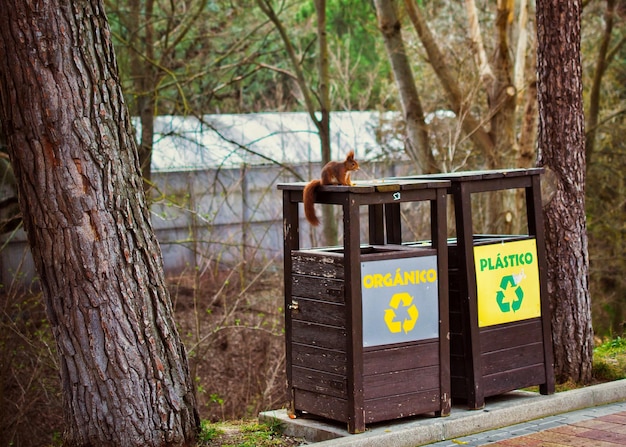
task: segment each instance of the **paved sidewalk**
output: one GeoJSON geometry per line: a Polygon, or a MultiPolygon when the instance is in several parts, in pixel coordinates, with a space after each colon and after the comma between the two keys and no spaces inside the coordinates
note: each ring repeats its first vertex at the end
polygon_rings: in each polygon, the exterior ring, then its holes
{"type": "Polygon", "coordinates": [[[429,447],[457,447],[461,445],[469,447],[485,446],[494,447],[507,447],[536,446],[565,447],[580,446],[607,447],[626,446],[626,402],[619,402],[575,411],[539,419],[477,434],[429,444],[429,447]]]}
{"type": "Polygon", "coordinates": [[[497,442],[509,442],[492,446],[544,446],[615,447],[622,438],[626,430],[626,379],[544,396],[532,392],[517,391],[487,399],[485,409],[472,411],[460,406],[454,406],[449,417],[436,417],[429,415],[369,425],[364,433],[353,435],[347,433],[345,425],[310,417],[290,419],[284,410],[263,412],[259,416],[260,421],[281,424],[284,428],[285,434],[305,439],[317,447],[415,447],[429,444],[435,447],[449,447],[461,445],[476,446],[497,442]]]}

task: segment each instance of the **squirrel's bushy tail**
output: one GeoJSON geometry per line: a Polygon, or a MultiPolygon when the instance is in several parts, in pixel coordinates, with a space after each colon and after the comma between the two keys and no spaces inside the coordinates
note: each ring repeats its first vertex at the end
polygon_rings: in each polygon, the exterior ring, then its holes
{"type": "Polygon", "coordinates": [[[315,204],[315,189],[322,184],[319,178],[308,183],[305,187],[303,193],[304,212],[307,220],[310,224],[314,226],[318,226],[320,222],[315,213],[314,202],[315,204]]]}

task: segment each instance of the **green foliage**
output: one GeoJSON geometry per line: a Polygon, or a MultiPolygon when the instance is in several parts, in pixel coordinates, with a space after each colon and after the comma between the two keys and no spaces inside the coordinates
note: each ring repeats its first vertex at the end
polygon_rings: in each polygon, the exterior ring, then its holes
{"type": "MultiPolygon", "coordinates": [[[[259,70],[259,59],[263,57],[266,64],[273,65],[278,61],[274,56],[281,49],[274,38],[268,38],[269,30],[258,21],[258,14],[248,13],[257,6],[254,0],[235,0],[227,3],[197,0],[181,3],[158,0],[152,3],[152,11],[146,10],[148,2],[137,1],[138,10],[132,10],[129,2],[122,0],[107,0],[106,6],[113,35],[122,81],[131,113],[138,114],[142,97],[156,100],[156,113],[160,115],[169,114],[209,113],[218,108],[226,112],[242,112],[242,105],[250,111],[255,109],[245,102],[255,98],[255,94],[242,94],[256,73],[268,73],[271,79],[275,74],[267,70],[259,70]]],[[[256,84],[251,84],[253,92],[256,84]]],[[[264,94],[272,94],[267,89],[264,94]]]]}
{"type": "Polygon", "coordinates": [[[215,403],[221,406],[224,405],[224,399],[217,394],[217,393],[214,393],[210,394],[210,401],[213,403],[215,403]]]}
{"type": "Polygon", "coordinates": [[[201,423],[201,430],[199,435],[198,440],[201,445],[209,442],[224,434],[224,430],[219,427],[219,424],[213,424],[208,421],[204,420],[201,423]]]}
{"type": "Polygon", "coordinates": [[[593,375],[596,380],[605,381],[617,380],[626,378],[626,339],[618,336],[601,344],[594,349],[593,375]]]}
{"type": "MultiPolygon", "coordinates": [[[[231,2],[206,2],[203,10],[199,9],[204,2],[190,1],[181,9],[171,2],[155,1],[151,15],[146,9],[145,2],[139,2],[139,11],[134,13],[125,0],[107,0],[106,6],[116,46],[116,53],[127,100],[133,114],[137,114],[143,97],[156,99],[158,115],[169,114],[242,113],[275,110],[302,110],[289,73],[292,69],[286,57],[283,44],[275,28],[260,14],[255,0],[235,0],[231,2]],[[137,54],[144,68],[137,70],[136,64],[137,54]],[[147,85],[138,79],[138,72],[148,80],[147,85]],[[132,17],[139,17],[138,24],[132,17]]],[[[389,70],[379,37],[373,5],[355,0],[328,0],[327,5],[327,18],[333,98],[333,109],[370,109],[378,106],[382,80],[389,78],[389,70]]],[[[283,22],[313,89],[317,88],[316,12],[312,1],[275,4],[280,18],[283,22]]]]}
{"type": "MultiPolygon", "coordinates": [[[[592,369],[592,377],[595,382],[603,382],[619,380],[626,378],[626,338],[618,336],[603,342],[594,348],[594,355],[592,369]]],[[[562,383],[556,385],[556,392],[562,392],[578,388],[582,385],[569,380],[569,381],[562,383]]],[[[534,391],[538,391],[538,386],[528,389],[534,391]]]]}
{"type": "Polygon", "coordinates": [[[626,339],[619,336],[603,343],[594,349],[594,354],[604,357],[610,357],[615,358],[619,356],[626,356],[626,339]]]}
{"type": "Polygon", "coordinates": [[[623,118],[616,118],[611,125],[602,126],[598,131],[595,150],[589,160],[587,171],[586,194],[587,226],[589,241],[590,273],[590,287],[592,298],[592,311],[594,331],[600,337],[610,337],[622,334],[626,320],[626,304],[623,299],[626,294],[626,229],[626,179],[623,174],[626,170],[626,143],[623,137],[626,125],[623,118]]]}
{"type": "MultiPolygon", "coordinates": [[[[625,30],[624,21],[616,21],[609,47],[615,51],[613,59],[604,67],[600,96],[600,107],[593,151],[587,151],[586,205],[587,213],[593,324],[595,335],[602,337],[613,337],[624,333],[626,318],[626,306],[624,300],[626,293],[626,227],[626,183],[624,175],[626,171],[626,141],[623,137],[626,127],[625,91],[623,87],[626,74],[626,45],[618,43],[625,30]]],[[[606,6],[605,2],[592,2],[584,9],[582,33],[582,47],[585,102],[589,105],[590,97],[589,88],[598,69],[596,57],[605,24],[604,14],[606,6]]]]}
{"type": "Polygon", "coordinates": [[[199,437],[199,446],[206,446],[241,447],[269,447],[286,445],[280,434],[279,427],[270,425],[262,424],[253,421],[249,422],[227,422],[211,423],[203,420],[202,425],[202,431],[199,437]]]}

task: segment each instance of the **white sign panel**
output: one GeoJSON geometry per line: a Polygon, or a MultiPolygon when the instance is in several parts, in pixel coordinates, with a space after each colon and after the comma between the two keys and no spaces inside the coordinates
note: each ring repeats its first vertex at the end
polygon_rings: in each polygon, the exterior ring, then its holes
{"type": "Polygon", "coordinates": [[[416,257],[361,262],[363,322],[363,347],[401,343],[438,337],[439,318],[438,305],[437,256],[416,257]]]}

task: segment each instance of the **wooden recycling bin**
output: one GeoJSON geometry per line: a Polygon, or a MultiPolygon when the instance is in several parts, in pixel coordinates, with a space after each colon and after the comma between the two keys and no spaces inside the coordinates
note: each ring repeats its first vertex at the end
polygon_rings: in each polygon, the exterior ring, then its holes
{"type": "Polygon", "coordinates": [[[422,178],[445,179],[451,181],[450,192],[454,198],[457,238],[449,243],[449,280],[451,351],[451,383],[453,399],[465,400],[471,409],[483,408],[486,397],[539,384],[541,394],[552,394],[554,390],[553,357],[549,303],[547,297],[545,245],[540,186],[542,168],[495,171],[476,171],[415,177],[422,178]],[[522,188],[525,192],[528,227],[528,235],[479,235],[473,233],[471,195],[475,193],[522,188]]]}
{"type": "Polygon", "coordinates": [[[316,202],[339,205],[343,211],[344,245],[332,248],[299,249],[299,205],[305,183],[281,184],[277,187],[283,191],[286,362],[291,414],[299,416],[307,413],[346,423],[349,433],[363,432],[366,424],[431,412],[442,416],[450,413],[448,316],[447,297],[446,193],[449,181],[410,180],[390,183],[363,183],[356,186],[325,186],[317,189],[316,202]],[[430,201],[432,242],[418,247],[407,247],[399,243],[399,205],[408,201],[430,201]],[[361,211],[367,209],[369,229],[369,244],[360,244],[361,211]]]}

